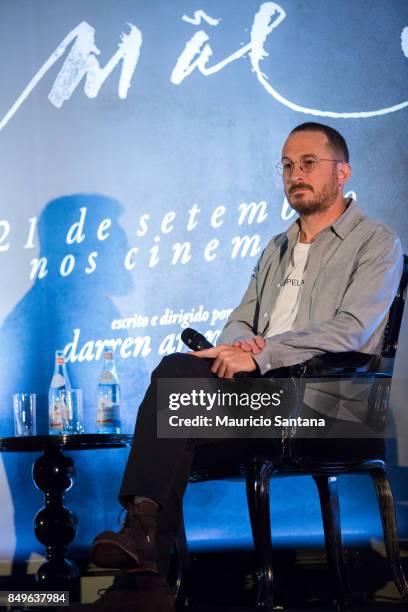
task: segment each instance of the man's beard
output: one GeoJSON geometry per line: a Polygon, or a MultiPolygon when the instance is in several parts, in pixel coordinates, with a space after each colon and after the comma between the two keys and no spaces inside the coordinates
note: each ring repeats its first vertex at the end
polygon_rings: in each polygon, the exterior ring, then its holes
{"type": "MultiPolygon", "coordinates": [[[[320,193],[316,194],[314,199],[304,200],[302,199],[303,195],[297,200],[296,193],[292,196],[290,193],[286,194],[291,207],[300,215],[305,216],[309,216],[319,212],[323,212],[329,208],[337,198],[339,192],[339,188],[336,180],[333,180],[333,182],[324,186],[320,193]]],[[[314,193],[309,186],[305,185],[303,187],[310,189],[312,194],[314,193]]],[[[297,187],[302,186],[299,183],[297,187]]]]}

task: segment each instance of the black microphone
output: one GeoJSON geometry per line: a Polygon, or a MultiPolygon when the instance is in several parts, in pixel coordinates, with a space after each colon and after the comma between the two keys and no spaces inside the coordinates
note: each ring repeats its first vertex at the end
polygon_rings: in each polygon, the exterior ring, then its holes
{"type": "MultiPolygon", "coordinates": [[[[207,339],[206,339],[204,335],[197,331],[191,328],[186,328],[181,334],[181,339],[191,350],[195,351],[199,351],[214,347],[207,339]]],[[[237,372],[234,376],[234,378],[245,378],[249,377],[254,374],[247,372],[237,372]]],[[[212,358],[207,361],[212,361],[212,358]]]]}
{"type": "Polygon", "coordinates": [[[186,328],[181,334],[181,338],[184,343],[193,351],[199,351],[211,348],[214,346],[206,339],[204,335],[197,331],[191,328],[186,328]]]}

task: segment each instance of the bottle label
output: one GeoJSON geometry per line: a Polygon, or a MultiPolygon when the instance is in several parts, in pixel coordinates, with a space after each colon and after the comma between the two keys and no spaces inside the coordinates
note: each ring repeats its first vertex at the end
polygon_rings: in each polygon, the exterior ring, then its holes
{"type": "Polygon", "coordinates": [[[66,381],[64,377],[61,374],[57,373],[53,375],[51,383],[51,387],[54,388],[58,388],[62,387],[66,385],[66,381]]]}
{"type": "Polygon", "coordinates": [[[118,403],[114,403],[110,400],[105,397],[99,399],[98,403],[97,412],[97,424],[100,425],[112,424],[113,423],[119,421],[120,415],[120,407],[118,403]]]}
{"type": "Polygon", "coordinates": [[[111,371],[107,370],[103,370],[101,373],[100,380],[100,384],[105,384],[109,383],[114,382],[115,379],[111,371]]]}
{"type": "Polygon", "coordinates": [[[65,401],[62,399],[58,400],[54,400],[50,405],[49,410],[49,426],[51,431],[62,431],[63,424],[63,420],[67,419],[67,407],[65,401]]]}

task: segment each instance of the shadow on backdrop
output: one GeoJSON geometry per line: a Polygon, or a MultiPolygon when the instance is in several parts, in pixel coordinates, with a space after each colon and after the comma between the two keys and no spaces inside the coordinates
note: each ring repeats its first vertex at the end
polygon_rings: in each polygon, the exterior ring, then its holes
{"type": "MultiPolygon", "coordinates": [[[[112,320],[121,316],[111,299],[133,292],[132,277],[122,264],[129,247],[125,233],[118,221],[123,208],[117,201],[97,194],[76,194],[55,199],[46,205],[39,219],[38,227],[41,267],[32,287],[6,318],[0,330],[0,402],[1,408],[0,435],[13,435],[12,394],[19,391],[35,392],[37,396],[37,433],[48,431],[48,389],[53,371],[55,350],[63,348],[74,339],[74,329],[78,339],[76,354],[89,342],[83,353],[85,360],[67,364],[72,386],[82,388],[84,393],[84,431],[95,432],[96,406],[96,388],[102,364],[101,360],[95,360],[94,340],[120,337],[121,332],[110,330],[112,320]],[[98,227],[105,218],[112,222],[101,234],[97,236],[98,227]],[[73,244],[67,244],[68,234],[73,244]]],[[[113,521],[105,502],[112,506],[111,512],[117,512],[114,507],[127,449],[111,453],[107,462],[103,451],[75,453],[76,470],[80,476],[69,494],[68,505],[79,515],[80,533],[76,545],[83,539],[86,543],[93,537],[99,519],[102,525],[113,521]]],[[[43,505],[42,494],[34,488],[31,478],[31,466],[34,456],[28,453],[2,453],[14,508],[3,508],[2,512],[14,512],[15,527],[17,540],[14,561],[22,572],[21,563],[34,551],[44,555],[44,550],[34,537],[32,524],[35,513],[43,505]]],[[[140,398],[147,384],[147,373],[143,357],[121,359],[117,354],[116,361],[122,389],[122,426],[125,431],[132,431],[140,398]]]]}

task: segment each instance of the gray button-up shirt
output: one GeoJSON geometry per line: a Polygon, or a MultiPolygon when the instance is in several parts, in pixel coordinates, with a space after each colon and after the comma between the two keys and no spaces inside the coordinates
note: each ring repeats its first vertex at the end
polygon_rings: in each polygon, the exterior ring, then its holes
{"type": "MultiPolygon", "coordinates": [[[[299,309],[292,330],[267,338],[265,348],[255,357],[262,375],[271,369],[300,363],[325,352],[359,351],[377,355],[381,349],[382,338],[389,310],[399,285],[403,263],[401,243],[397,235],[384,225],[364,215],[352,199],[345,211],[332,225],[322,230],[311,245],[300,298],[299,309]]],[[[285,232],[276,236],[268,243],[256,265],[251,280],[239,306],[233,310],[219,338],[218,343],[232,343],[236,340],[266,334],[270,314],[275,304],[291,253],[299,234],[299,224],[296,220],[285,232]]]]}

